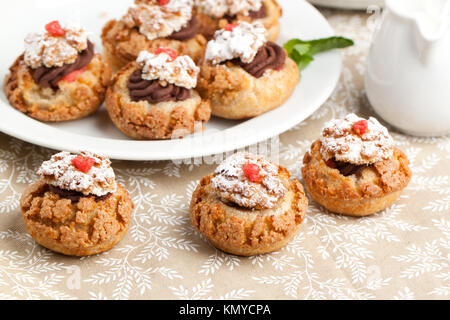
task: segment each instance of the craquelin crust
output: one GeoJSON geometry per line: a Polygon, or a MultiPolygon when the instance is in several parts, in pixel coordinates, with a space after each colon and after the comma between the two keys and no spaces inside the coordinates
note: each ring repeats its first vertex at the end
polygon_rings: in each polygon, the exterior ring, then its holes
{"type": "Polygon", "coordinates": [[[145,101],[134,102],[131,99],[127,85],[130,75],[139,68],[137,62],[131,62],[114,76],[112,83],[108,90],[106,100],[106,107],[111,118],[115,125],[125,134],[135,139],[164,139],[177,138],[194,132],[195,126],[195,122],[206,123],[210,118],[211,110],[209,101],[201,99],[199,95],[195,90],[191,90],[191,98],[183,101],[175,102],[164,102],[153,105],[145,101]]]}
{"type": "MultiPolygon", "coordinates": [[[[282,16],[282,10],[276,0],[265,0],[263,1],[266,6],[267,13],[267,17],[263,19],[255,20],[260,22],[264,25],[268,32],[268,40],[275,42],[278,38],[280,30],[279,18],[282,16]]],[[[208,40],[212,39],[216,30],[222,28],[229,23],[226,18],[217,19],[213,18],[201,13],[197,13],[197,18],[200,23],[200,33],[204,35],[208,40]]],[[[241,21],[252,22],[251,18],[242,15],[238,15],[232,23],[236,23],[237,21],[241,21]]]]}
{"type": "Polygon", "coordinates": [[[300,77],[300,73],[296,64],[293,60],[287,57],[284,65],[281,70],[268,70],[261,78],[255,78],[240,67],[228,62],[222,65],[213,65],[209,62],[204,62],[201,67],[197,88],[202,98],[210,100],[213,115],[224,118],[231,119],[243,119],[257,116],[280,106],[289,98],[297,85],[300,77]]]}
{"type": "Polygon", "coordinates": [[[272,252],[280,249],[286,245],[298,232],[305,215],[308,204],[302,185],[295,179],[289,180],[290,174],[285,168],[280,167],[279,172],[288,191],[284,198],[280,199],[275,208],[263,210],[250,210],[223,203],[211,186],[211,179],[215,176],[209,175],[202,179],[193,194],[190,206],[190,216],[193,226],[201,233],[216,247],[221,250],[235,255],[250,256],[272,252]]]}
{"type": "Polygon", "coordinates": [[[43,88],[36,83],[32,76],[31,69],[25,64],[23,55],[20,56],[10,68],[10,74],[7,75],[4,82],[4,91],[7,98],[13,107],[33,118],[43,121],[50,121],[52,122],[73,120],[85,117],[93,113],[100,107],[104,100],[106,92],[111,76],[111,70],[108,64],[104,62],[101,55],[96,54],[93,59],[87,67],[88,69],[78,77],[76,81],[70,83],[62,81],[59,84],[59,89],[56,91],[50,88],[43,88]]]}
{"type": "Polygon", "coordinates": [[[199,34],[193,38],[185,41],[174,40],[162,38],[153,40],[149,40],[135,28],[129,28],[123,21],[117,20],[112,20],[107,23],[103,29],[101,38],[103,43],[104,51],[105,56],[111,65],[114,72],[116,72],[130,62],[136,60],[140,52],[144,50],[152,52],[161,47],[173,49],[180,55],[188,55],[197,63],[203,58],[206,46],[206,40],[203,35],[199,34]]]}
{"type": "Polygon", "coordinates": [[[306,189],[313,199],[330,211],[336,213],[354,216],[364,216],[372,214],[382,210],[390,206],[400,195],[403,189],[408,185],[412,174],[409,168],[409,162],[405,154],[395,147],[394,151],[393,158],[377,162],[370,166],[364,168],[357,173],[346,177],[340,174],[339,170],[328,167],[322,157],[320,152],[321,142],[318,140],[311,145],[311,151],[305,154],[303,161],[302,175],[305,183],[306,189]]]}
{"type": "Polygon", "coordinates": [[[49,191],[49,187],[42,179],[25,189],[20,202],[21,209],[26,227],[31,236],[41,245],[56,252],[72,256],[84,256],[96,254],[109,250],[123,238],[128,229],[133,209],[133,203],[127,191],[119,184],[116,192],[105,200],[96,202],[94,197],[83,197],[77,203],[49,191]]]}

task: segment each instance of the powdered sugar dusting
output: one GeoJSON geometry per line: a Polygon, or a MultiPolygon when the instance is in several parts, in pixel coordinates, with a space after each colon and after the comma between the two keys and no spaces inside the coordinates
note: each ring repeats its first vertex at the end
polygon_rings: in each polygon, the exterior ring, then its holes
{"type": "Polygon", "coordinates": [[[232,31],[228,31],[224,29],[216,31],[214,39],[208,42],[206,50],[205,59],[211,61],[214,65],[224,61],[231,60],[235,58],[240,58],[243,63],[251,63],[255,57],[258,51],[267,41],[267,31],[261,23],[257,22],[251,24],[246,22],[240,22],[238,26],[234,27],[232,31]]]}
{"type": "Polygon", "coordinates": [[[196,0],[195,4],[198,7],[199,11],[209,16],[217,18],[220,18],[227,14],[228,10],[228,4],[229,0],[196,0]]]}
{"type": "Polygon", "coordinates": [[[200,11],[205,14],[211,16],[215,18],[220,18],[226,15],[234,16],[235,15],[240,14],[248,16],[250,11],[259,11],[262,5],[262,0],[196,0],[196,4],[200,11]]]}
{"type": "Polygon", "coordinates": [[[321,153],[324,159],[327,160],[334,157],[336,160],[360,165],[365,164],[371,164],[391,157],[393,153],[393,146],[394,142],[387,129],[378,122],[378,120],[372,117],[367,120],[368,124],[368,131],[361,135],[354,132],[353,127],[355,123],[364,119],[359,117],[354,114],[349,114],[343,119],[335,119],[326,123],[322,133],[321,143],[322,141],[321,153]]]}
{"type": "Polygon", "coordinates": [[[115,180],[115,175],[109,159],[89,152],[82,152],[81,156],[88,157],[95,159],[95,163],[92,167],[89,172],[85,173],[77,169],[71,162],[78,155],[73,155],[68,152],[61,152],[52,156],[50,160],[44,162],[36,173],[43,178],[50,185],[66,190],[81,192],[85,195],[103,196],[107,194],[116,192],[117,186],[115,180]]]}
{"type": "Polygon", "coordinates": [[[200,70],[189,56],[179,56],[174,60],[167,54],[163,52],[157,55],[150,53],[146,51],[142,51],[139,55],[137,61],[142,68],[142,78],[146,80],[159,80],[166,81],[175,85],[189,89],[196,87],[198,74],[200,70]]]}
{"type": "Polygon", "coordinates": [[[48,33],[43,34],[33,33],[28,35],[25,39],[25,47],[24,62],[30,67],[35,69],[44,65],[49,68],[54,67],[60,67],[66,64],[74,63],[77,58],[79,53],[87,48],[88,39],[86,31],[84,29],[71,25],[67,24],[63,26],[65,32],[65,36],[55,37],[48,33]]]}
{"type": "Polygon", "coordinates": [[[148,5],[159,6],[167,10],[175,13],[183,11],[187,11],[185,12],[191,11],[194,4],[194,0],[169,0],[167,4],[162,5],[160,4],[160,0],[135,0],[135,3],[139,5],[140,4],[144,4],[148,5]]]}
{"type": "Polygon", "coordinates": [[[217,167],[214,178],[212,180],[212,188],[218,192],[220,198],[224,201],[230,201],[240,206],[248,208],[253,208],[257,207],[264,208],[273,208],[276,204],[287,192],[278,174],[278,166],[260,156],[247,153],[236,153],[228,158],[217,167]],[[260,175],[262,179],[260,183],[250,181],[243,171],[243,166],[248,163],[257,164],[260,168],[260,175]]]}
{"type": "Polygon", "coordinates": [[[229,14],[232,16],[239,14],[244,14],[242,15],[248,16],[250,11],[257,11],[261,9],[262,4],[262,0],[229,0],[229,14]]]}
{"type": "Polygon", "coordinates": [[[171,0],[169,3],[163,6],[159,5],[157,1],[145,1],[146,4],[139,4],[135,7],[130,8],[127,14],[122,19],[129,28],[138,27],[140,33],[146,36],[150,41],[159,38],[164,38],[169,36],[173,33],[179,31],[188,24],[192,17],[193,4],[193,0],[171,0]]]}

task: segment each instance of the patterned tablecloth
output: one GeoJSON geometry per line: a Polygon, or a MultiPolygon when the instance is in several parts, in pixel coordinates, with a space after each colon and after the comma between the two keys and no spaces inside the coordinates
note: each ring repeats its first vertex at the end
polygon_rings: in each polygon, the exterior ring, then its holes
{"type": "MultiPolygon", "coordinates": [[[[54,151],[31,145],[0,133],[0,298],[43,299],[128,299],[236,299],[338,299],[355,298],[368,299],[449,298],[450,294],[450,137],[430,138],[416,138],[393,132],[397,145],[409,156],[414,176],[401,198],[389,209],[370,217],[358,219],[332,215],[312,201],[300,233],[287,247],[277,253],[249,258],[235,257],[216,250],[195,232],[189,221],[188,208],[191,195],[199,179],[213,170],[213,165],[178,165],[171,162],[113,162],[118,178],[131,192],[136,208],[130,229],[124,240],[108,253],[86,258],[72,258],[52,253],[36,244],[26,232],[19,208],[19,198],[24,188],[36,178],[34,172],[41,162],[49,157],[54,151]]],[[[364,116],[373,115],[364,93],[363,78],[366,58],[377,16],[353,12],[322,10],[338,34],[353,38],[357,45],[343,52],[345,64],[339,84],[331,98],[312,116],[301,124],[280,136],[280,162],[289,168],[295,177],[301,178],[300,170],[304,153],[318,136],[324,121],[354,112],[364,116]]]]}

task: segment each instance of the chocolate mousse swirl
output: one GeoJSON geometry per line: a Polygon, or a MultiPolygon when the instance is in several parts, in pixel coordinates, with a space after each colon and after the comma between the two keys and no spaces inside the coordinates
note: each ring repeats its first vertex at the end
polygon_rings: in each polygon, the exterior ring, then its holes
{"type": "Polygon", "coordinates": [[[241,66],[244,70],[253,76],[257,78],[262,77],[265,71],[270,69],[277,70],[281,69],[285,62],[286,57],[286,53],[284,49],[276,44],[272,42],[267,42],[264,46],[259,49],[254,59],[251,63],[244,63],[239,59],[233,59],[232,62],[237,65],[241,66]]]}
{"type": "Polygon", "coordinates": [[[345,176],[349,176],[355,174],[356,174],[362,170],[364,168],[368,166],[366,165],[357,165],[350,163],[335,161],[336,165],[336,169],[338,169],[341,174],[345,176]]]}
{"type": "Polygon", "coordinates": [[[130,92],[131,99],[136,102],[141,101],[147,101],[152,104],[163,102],[172,101],[182,101],[190,98],[190,93],[189,89],[188,89],[171,84],[167,84],[167,86],[162,86],[158,80],[146,80],[142,78],[142,70],[135,70],[130,77],[127,86],[130,92]]]}
{"type": "Polygon", "coordinates": [[[199,30],[199,22],[198,20],[194,15],[186,27],[177,32],[175,32],[168,37],[169,39],[182,41],[187,40],[193,38],[198,34],[199,30]]]}
{"type": "Polygon", "coordinates": [[[112,192],[102,196],[91,195],[87,195],[87,196],[80,192],[68,190],[61,189],[61,188],[50,185],[48,185],[50,193],[51,192],[57,194],[61,197],[67,199],[71,200],[73,202],[77,202],[82,198],[89,197],[93,196],[96,202],[97,202],[105,200],[112,196],[112,192]]]}
{"type": "Polygon", "coordinates": [[[87,66],[92,60],[94,56],[94,45],[88,40],[88,45],[86,49],[79,53],[78,57],[74,63],[70,64],[63,65],[62,67],[54,67],[50,68],[42,66],[34,70],[33,74],[33,78],[35,82],[44,88],[51,88],[55,90],[58,89],[58,82],[63,78],[74,71],[79,70],[87,66]]]}

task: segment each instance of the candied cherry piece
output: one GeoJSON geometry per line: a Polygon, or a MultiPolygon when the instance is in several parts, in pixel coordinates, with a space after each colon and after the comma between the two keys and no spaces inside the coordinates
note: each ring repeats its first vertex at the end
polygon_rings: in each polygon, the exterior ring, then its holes
{"type": "Polygon", "coordinates": [[[173,62],[178,56],[177,52],[169,48],[157,48],[154,53],[157,55],[162,54],[160,53],[165,53],[169,55],[173,62]]]}
{"type": "Polygon", "coordinates": [[[60,21],[52,21],[45,26],[46,31],[52,35],[53,36],[63,36],[65,35],[65,31],[61,26],[59,22],[60,21]]]}
{"type": "Polygon", "coordinates": [[[160,6],[164,6],[168,4],[170,1],[171,0],[158,0],[158,2],[160,6]]]}
{"type": "Polygon", "coordinates": [[[228,24],[224,26],[224,29],[227,31],[231,31],[229,32],[233,31],[234,28],[238,26],[238,24],[228,24]]]}
{"type": "Polygon", "coordinates": [[[361,120],[354,123],[353,128],[353,129],[358,135],[362,135],[367,132],[368,128],[368,121],[366,120],[361,120]]]}
{"type": "Polygon", "coordinates": [[[80,75],[86,71],[87,69],[87,67],[84,67],[84,68],[77,70],[74,71],[70,73],[61,79],[61,81],[65,81],[70,83],[75,81],[78,77],[80,75]]]}
{"type": "Polygon", "coordinates": [[[85,173],[89,172],[92,167],[95,163],[95,159],[89,157],[85,157],[81,155],[78,155],[78,156],[72,159],[71,161],[74,166],[80,171],[84,173],[85,173]]]}
{"type": "Polygon", "coordinates": [[[261,180],[260,171],[260,167],[256,164],[252,164],[248,162],[248,163],[244,165],[242,169],[250,181],[255,182],[260,182],[261,180]]]}

